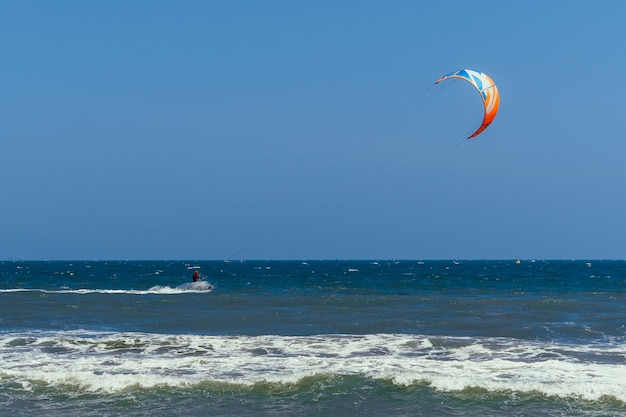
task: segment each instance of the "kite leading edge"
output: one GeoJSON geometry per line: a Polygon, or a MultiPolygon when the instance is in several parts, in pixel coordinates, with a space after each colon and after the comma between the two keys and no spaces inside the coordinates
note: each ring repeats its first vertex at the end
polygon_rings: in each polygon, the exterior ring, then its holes
{"type": "Polygon", "coordinates": [[[446,74],[438,79],[435,84],[437,84],[449,78],[460,78],[470,83],[480,92],[484,106],[484,118],[481,125],[468,139],[474,138],[486,129],[493,121],[498,111],[500,99],[498,90],[492,79],[487,75],[479,71],[468,69],[463,69],[446,74]]]}

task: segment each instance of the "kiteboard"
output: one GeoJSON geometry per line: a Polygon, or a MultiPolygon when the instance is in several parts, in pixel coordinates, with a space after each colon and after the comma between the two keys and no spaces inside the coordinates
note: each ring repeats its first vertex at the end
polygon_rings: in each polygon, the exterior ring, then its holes
{"type": "Polygon", "coordinates": [[[177,289],[187,291],[210,291],[214,289],[214,285],[207,282],[203,280],[199,281],[188,283],[183,284],[178,286],[177,289]]]}

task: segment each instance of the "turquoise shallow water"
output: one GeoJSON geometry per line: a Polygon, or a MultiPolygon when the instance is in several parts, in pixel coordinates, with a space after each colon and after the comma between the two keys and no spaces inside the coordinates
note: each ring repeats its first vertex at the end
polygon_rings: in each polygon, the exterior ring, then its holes
{"type": "Polygon", "coordinates": [[[437,416],[502,415],[565,416],[626,415],[626,261],[425,261],[269,261],[17,262],[0,262],[0,415],[152,415],[420,415],[437,416]],[[199,268],[207,282],[191,284],[191,271],[199,268]]]}

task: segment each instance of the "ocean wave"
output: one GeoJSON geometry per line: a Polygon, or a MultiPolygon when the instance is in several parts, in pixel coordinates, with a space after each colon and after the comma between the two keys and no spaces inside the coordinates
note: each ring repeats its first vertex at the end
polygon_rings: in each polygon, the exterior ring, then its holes
{"type": "Polygon", "coordinates": [[[146,290],[122,289],[63,289],[65,288],[50,290],[44,289],[28,288],[0,289],[0,293],[35,292],[55,294],[130,294],[135,295],[158,294],[182,294],[192,292],[209,292],[215,289],[213,285],[205,281],[186,283],[175,287],[165,286],[154,286],[146,290]]]}
{"type": "Polygon", "coordinates": [[[506,338],[466,338],[397,334],[285,336],[210,336],[133,333],[76,332],[58,332],[0,333],[0,386],[29,391],[42,386],[62,386],[85,392],[118,392],[123,390],[162,387],[184,389],[213,384],[246,387],[262,384],[297,384],[309,378],[330,377],[356,377],[388,382],[399,387],[424,385],[441,392],[458,392],[476,388],[492,392],[539,393],[546,396],[600,401],[607,398],[626,403],[626,345],[622,343],[599,345],[571,345],[538,343],[506,338]]]}

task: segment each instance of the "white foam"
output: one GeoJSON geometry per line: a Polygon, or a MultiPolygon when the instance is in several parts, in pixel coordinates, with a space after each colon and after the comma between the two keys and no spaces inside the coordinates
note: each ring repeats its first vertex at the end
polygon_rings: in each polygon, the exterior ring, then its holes
{"type": "Polygon", "coordinates": [[[171,294],[175,294],[187,292],[202,292],[211,291],[214,287],[213,285],[205,281],[196,281],[198,282],[193,282],[182,284],[174,288],[167,286],[157,286],[153,287],[148,290],[151,293],[171,294]]]}
{"type": "Polygon", "coordinates": [[[134,387],[174,386],[183,387],[207,381],[249,385],[259,382],[294,383],[312,375],[356,375],[391,381],[399,386],[426,382],[439,391],[457,391],[472,387],[493,391],[529,393],[536,392],[558,397],[574,397],[595,401],[607,396],[626,402],[626,364],[609,358],[626,357],[626,345],[595,346],[550,345],[507,339],[448,338],[400,334],[285,336],[209,336],[118,333],[65,332],[30,334],[0,334],[0,377],[21,384],[26,391],[34,383],[75,386],[82,390],[113,392],[134,387]],[[594,361],[582,360],[582,357],[595,357],[594,361]]]}
{"type": "Polygon", "coordinates": [[[51,290],[31,288],[0,289],[0,293],[31,292],[38,292],[55,294],[130,294],[135,295],[158,294],[179,294],[193,292],[208,292],[214,289],[213,285],[205,281],[199,281],[197,282],[186,283],[175,287],[163,286],[154,286],[146,290],[134,290],[112,289],[70,289],[63,287],[58,290],[51,290]]]}

